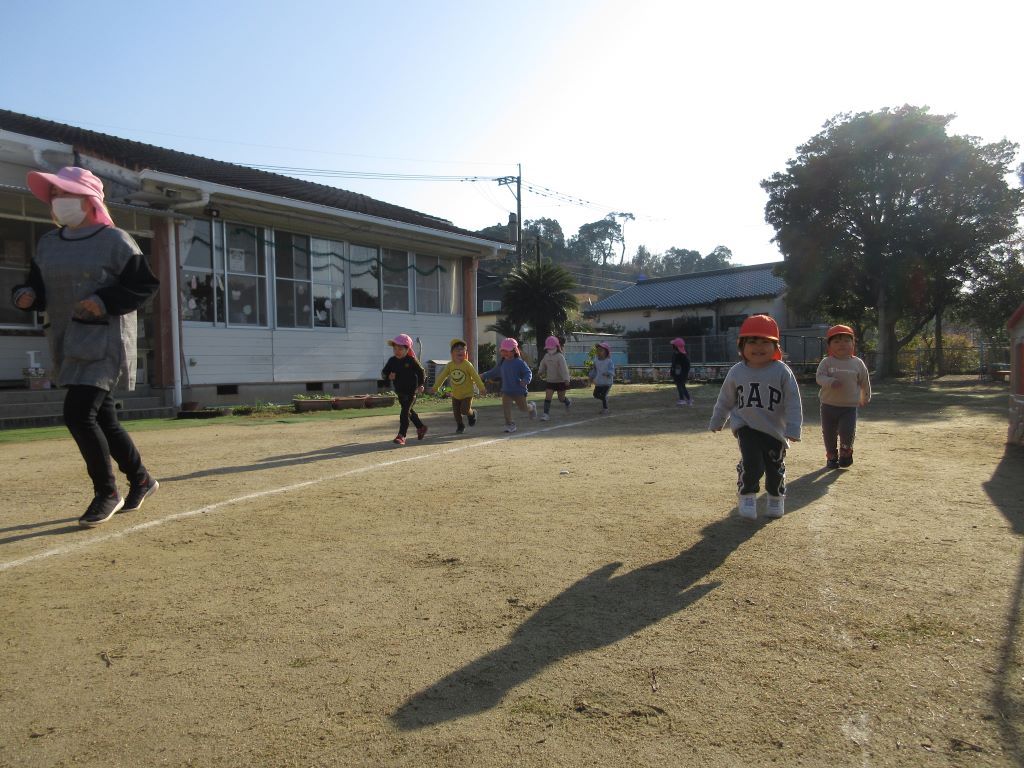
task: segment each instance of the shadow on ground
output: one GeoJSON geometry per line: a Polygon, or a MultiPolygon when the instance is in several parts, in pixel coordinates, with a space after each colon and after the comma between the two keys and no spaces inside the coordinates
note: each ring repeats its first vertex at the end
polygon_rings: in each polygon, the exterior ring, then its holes
{"type": "MultiPolygon", "coordinates": [[[[1017,765],[1024,765],[1024,743],[1022,739],[1022,716],[1024,712],[1024,699],[1021,692],[1019,665],[1016,661],[1019,651],[1017,639],[1021,629],[1021,612],[1024,607],[1024,559],[1019,563],[1010,605],[1007,613],[1005,635],[1001,650],[992,698],[992,702],[997,715],[1005,749],[1017,765]]],[[[1024,535],[1024,446],[1008,445],[990,480],[984,483],[984,489],[1011,526],[1015,536],[1024,535]]]]}

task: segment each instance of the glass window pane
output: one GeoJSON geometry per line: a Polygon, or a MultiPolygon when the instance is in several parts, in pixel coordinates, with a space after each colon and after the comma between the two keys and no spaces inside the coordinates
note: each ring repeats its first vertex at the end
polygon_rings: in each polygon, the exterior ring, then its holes
{"type": "Polygon", "coordinates": [[[380,308],[380,290],[379,286],[380,270],[376,248],[354,245],[351,248],[350,270],[351,284],[351,300],[353,308],[380,308]]]}
{"type": "Polygon", "coordinates": [[[331,327],[340,328],[345,326],[345,305],[343,288],[336,286],[315,284],[313,288],[314,294],[314,327],[331,327]]]}
{"type": "Polygon", "coordinates": [[[260,257],[262,249],[258,234],[255,228],[229,223],[227,227],[227,269],[228,273],[265,274],[265,270],[260,257]]]}
{"type": "Polygon", "coordinates": [[[204,269],[212,269],[213,263],[213,255],[211,225],[209,221],[201,220],[192,220],[184,223],[179,230],[182,248],[185,254],[184,266],[204,269]]]}
{"type": "Polygon", "coordinates": [[[229,275],[227,304],[228,318],[230,324],[244,325],[262,325],[266,323],[263,311],[265,286],[262,278],[229,275]]]}
{"type": "Polygon", "coordinates": [[[438,282],[438,261],[437,257],[416,254],[415,260],[416,268],[416,311],[422,313],[437,313],[439,309],[438,282]]]}
{"type": "Polygon", "coordinates": [[[384,288],[384,299],[383,308],[387,310],[409,311],[409,262],[407,252],[390,249],[382,249],[382,281],[384,288]]]}
{"type": "Polygon", "coordinates": [[[185,269],[182,274],[181,291],[182,319],[187,321],[206,322],[213,322],[217,303],[223,303],[223,291],[214,289],[215,282],[213,272],[185,269]]]}
{"type": "Polygon", "coordinates": [[[30,222],[0,219],[0,324],[33,327],[35,323],[35,313],[23,311],[15,307],[9,299],[13,286],[26,283],[30,270],[30,262],[34,244],[33,226],[30,222]]]}
{"type": "Polygon", "coordinates": [[[442,260],[438,274],[439,288],[439,311],[444,314],[456,315],[461,313],[461,269],[458,261],[442,260]]]}

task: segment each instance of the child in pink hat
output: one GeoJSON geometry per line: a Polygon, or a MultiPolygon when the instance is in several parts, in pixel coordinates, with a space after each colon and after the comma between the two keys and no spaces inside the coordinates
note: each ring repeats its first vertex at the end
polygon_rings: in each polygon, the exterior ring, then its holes
{"type": "Polygon", "coordinates": [[[65,387],[64,420],[80,451],[93,487],[93,500],[77,522],[87,528],[107,522],[116,512],[137,510],[160,485],[147,470],[132,439],[119,422],[111,392],[116,388],[134,390],[137,367],[137,311],[155,293],[159,284],[136,241],[126,232],[114,226],[104,202],[103,182],[86,168],[66,167],[55,173],[32,171],[27,176],[27,186],[38,199],[50,206],[52,218],[59,228],[45,233],[39,241],[26,283],[15,287],[12,298],[19,310],[46,312],[49,322],[46,330],[54,378],[58,386],[65,387]],[[127,497],[120,496],[112,464],[127,476],[129,487],[127,497]]]}
{"type": "Polygon", "coordinates": [[[608,394],[614,382],[615,368],[614,363],[611,358],[611,346],[605,342],[598,342],[595,346],[595,355],[593,363],[588,372],[588,376],[594,384],[593,397],[602,403],[601,415],[607,415],[609,411],[608,404],[608,394]]]}
{"type": "Polygon", "coordinates": [[[425,372],[415,354],[411,337],[406,334],[400,334],[386,342],[392,347],[393,353],[382,370],[382,378],[391,383],[401,407],[399,432],[393,440],[395,444],[402,446],[406,445],[406,438],[410,420],[417,430],[417,439],[422,441],[428,430],[413,408],[418,394],[424,392],[425,372]]]}
{"type": "Polygon", "coordinates": [[[538,367],[538,376],[546,382],[546,387],[543,414],[540,419],[548,422],[553,395],[557,392],[558,398],[568,412],[571,405],[571,400],[567,398],[566,394],[570,381],[570,372],[562,348],[562,344],[557,336],[548,336],[545,342],[545,354],[538,367]]]}
{"type": "Polygon", "coordinates": [[[528,386],[532,379],[532,371],[522,358],[517,340],[513,338],[504,338],[499,346],[500,358],[494,368],[481,375],[483,380],[500,379],[501,385],[503,411],[505,422],[504,433],[514,433],[518,429],[512,418],[512,407],[513,403],[520,411],[527,413],[531,419],[536,417],[536,405],[527,401],[528,386]]]}
{"type": "Polygon", "coordinates": [[[692,399],[686,386],[691,365],[686,349],[686,343],[683,338],[678,337],[670,341],[674,351],[671,366],[671,376],[677,388],[678,395],[677,406],[692,406],[692,399]]]}

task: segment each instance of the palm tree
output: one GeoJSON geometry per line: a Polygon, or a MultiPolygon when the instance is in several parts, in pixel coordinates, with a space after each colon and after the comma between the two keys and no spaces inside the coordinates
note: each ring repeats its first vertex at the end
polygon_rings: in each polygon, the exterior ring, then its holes
{"type": "Polygon", "coordinates": [[[571,313],[578,308],[578,301],[571,291],[576,285],[572,276],[561,266],[549,263],[537,264],[528,261],[508,275],[503,284],[503,307],[511,321],[520,325],[528,324],[532,329],[537,345],[538,354],[536,360],[540,360],[544,353],[544,341],[552,332],[562,331],[571,313]]]}

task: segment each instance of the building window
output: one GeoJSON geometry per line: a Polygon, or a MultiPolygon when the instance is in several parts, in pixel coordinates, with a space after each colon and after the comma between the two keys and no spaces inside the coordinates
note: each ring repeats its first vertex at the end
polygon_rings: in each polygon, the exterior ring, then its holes
{"type": "Polygon", "coordinates": [[[417,253],[415,259],[416,282],[416,312],[423,313],[458,314],[461,310],[461,272],[455,268],[455,262],[417,253]]]}
{"type": "Polygon", "coordinates": [[[381,278],[383,286],[383,309],[409,312],[409,257],[408,252],[386,248],[382,250],[381,268],[381,278]]]}
{"type": "Polygon", "coordinates": [[[0,326],[38,327],[36,313],[23,311],[15,307],[9,299],[14,286],[25,283],[30,271],[31,256],[34,251],[34,245],[45,232],[55,227],[51,224],[36,223],[6,219],[0,219],[0,326]]]}
{"type": "Polygon", "coordinates": [[[344,247],[342,243],[323,239],[310,240],[313,289],[313,322],[315,327],[334,328],[345,327],[344,247]]]}
{"type": "Polygon", "coordinates": [[[501,300],[482,300],[482,313],[501,313],[501,300]]]}
{"type": "MultiPolygon", "coordinates": [[[[182,320],[210,323],[224,322],[224,289],[222,259],[215,264],[211,222],[197,219],[186,223],[179,230],[184,259],[180,289],[182,320]]],[[[223,250],[217,249],[216,253],[221,254],[223,250]]]]}
{"type": "Polygon", "coordinates": [[[310,328],[313,324],[313,291],[311,273],[310,239],[306,236],[279,231],[274,232],[275,291],[277,328],[310,328]]]}
{"type": "Polygon", "coordinates": [[[227,316],[229,325],[263,326],[267,325],[266,300],[267,295],[265,247],[261,231],[255,227],[226,222],[225,227],[227,291],[227,316]]]}
{"type": "Polygon", "coordinates": [[[350,273],[351,307],[377,309],[381,308],[379,283],[380,275],[380,265],[377,248],[363,245],[350,245],[350,273]]]}

